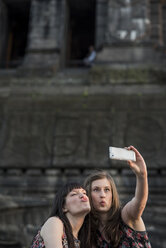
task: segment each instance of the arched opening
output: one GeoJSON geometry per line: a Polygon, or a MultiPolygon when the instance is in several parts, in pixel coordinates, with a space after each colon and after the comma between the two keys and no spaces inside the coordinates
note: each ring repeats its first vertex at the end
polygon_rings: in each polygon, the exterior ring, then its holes
{"type": "Polygon", "coordinates": [[[5,13],[6,17],[2,19],[5,19],[5,26],[3,27],[5,35],[5,42],[3,42],[3,46],[1,49],[3,52],[3,56],[0,56],[0,64],[1,68],[13,68],[18,67],[22,63],[25,53],[27,41],[28,30],[29,18],[30,6],[30,2],[29,0],[21,1],[12,0],[14,1],[7,0],[4,0],[5,13]]]}
{"type": "Polygon", "coordinates": [[[67,33],[66,46],[66,65],[69,66],[77,66],[81,65],[81,62],[84,57],[88,54],[89,47],[93,45],[94,47],[95,39],[95,27],[96,5],[96,1],[94,0],[87,0],[89,1],[81,0],[68,0],[67,3],[67,21],[66,19],[67,26],[66,35],[67,33]]]}
{"type": "Polygon", "coordinates": [[[163,36],[163,41],[165,48],[166,46],[166,0],[165,1],[163,0],[162,9],[162,18],[163,16],[162,22],[163,36]]]}

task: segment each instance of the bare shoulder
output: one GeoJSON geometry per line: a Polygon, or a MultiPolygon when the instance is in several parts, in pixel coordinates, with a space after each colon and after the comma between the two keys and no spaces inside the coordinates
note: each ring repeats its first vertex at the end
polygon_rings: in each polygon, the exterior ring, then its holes
{"type": "Polygon", "coordinates": [[[48,218],[48,219],[44,224],[41,229],[41,235],[42,237],[45,233],[54,232],[56,230],[58,230],[58,232],[63,234],[63,223],[59,218],[54,216],[55,217],[52,217],[48,218]]]}

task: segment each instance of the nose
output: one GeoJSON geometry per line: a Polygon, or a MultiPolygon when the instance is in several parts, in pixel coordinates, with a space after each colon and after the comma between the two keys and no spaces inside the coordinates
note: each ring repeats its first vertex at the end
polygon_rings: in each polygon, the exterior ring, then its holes
{"type": "Polygon", "coordinates": [[[105,197],[105,193],[104,190],[101,190],[100,193],[100,197],[103,197],[101,198],[105,197]]]}
{"type": "Polygon", "coordinates": [[[80,192],[79,196],[82,200],[83,198],[86,199],[88,198],[85,194],[81,193],[80,192]]]}
{"type": "Polygon", "coordinates": [[[81,197],[79,198],[84,198],[86,195],[81,192],[80,192],[79,196],[81,197]]]}

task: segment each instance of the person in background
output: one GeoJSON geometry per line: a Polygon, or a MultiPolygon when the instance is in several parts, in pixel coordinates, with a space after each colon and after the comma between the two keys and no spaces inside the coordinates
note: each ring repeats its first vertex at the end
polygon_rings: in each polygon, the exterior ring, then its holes
{"type": "Polygon", "coordinates": [[[145,208],[148,197],[148,187],[147,170],[145,162],[143,158],[139,152],[132,146],[131,146],[126,149],[135,151],[136,157],[136,162],[128,161],[129,166],[136,176],[136,184],[135,195],[131,201],[130,201],[122,208],[120,204],[119,197],[113,178],[105,171],[97,171],[89,176],[86,180],[84,185],[88,193],[91,205],[90,222],[91,220],[91,237],[92,247],[99,248],[131,248],[138,247],[150,248],[151,246],[144,223],[141,217],[145,208]]]}
{"type": "Polygon", "coordinates": [[[88,226],[84,221],[85,217],[90,211],[90,205],[89,200],[85,191],[80,184],[76,183],[70,183],[72,184],[67,184],[59,190],[56,194],[54,201],[53,207],[51,213],[49,217],[39,230],[35,236],[32,241],[31,248],[80,248],[89,247],[90,233],[88,226]],[[79,236],[84,241],[80,243],[79,236]]]}
{"type": "Polygon", "coordinates": [[[87,57],[86,58],[85,57],[83,61],[85,66],[92,66],[96,58],[96,52],[94,48],[94,46],[90,46],[89,49],[89,53],[87,57]]]}

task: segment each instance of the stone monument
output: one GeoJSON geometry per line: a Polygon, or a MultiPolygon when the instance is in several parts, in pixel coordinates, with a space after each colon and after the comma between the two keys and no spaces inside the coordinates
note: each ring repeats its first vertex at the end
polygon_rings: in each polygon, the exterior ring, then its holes
{"type": "Polygon", "coordinates": [[[166,217],[165,213],[166,201],[165,191],[166,181],[166,161],[165,157],[166,145],[166,45],[166,0],[78,0],[53,0],[0,0],[0,140],[0,217],[1,221],[0,232],[0,248],[5,247],[29,247],[33,236],[38,228],[48,216],[53,198],[58,188],[68,180],[82,181],[92,171],[97,168],[102,168],[108,170],[114,178],[123,204],[134,195],[135,178],[124,162],[116,163],[109,160],[108,149],[110,145],[120,147],[132,144],[139,149],[145,158],[148,167],[149,181],[149,199],[143,216],[153,247],[166,247],[165,233],[166,217]],[[97,57],[92,67],[84,67],[82,61],[86,54],[90,45],[94,46],[97,53],[97,57]]]}

